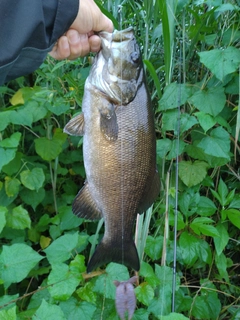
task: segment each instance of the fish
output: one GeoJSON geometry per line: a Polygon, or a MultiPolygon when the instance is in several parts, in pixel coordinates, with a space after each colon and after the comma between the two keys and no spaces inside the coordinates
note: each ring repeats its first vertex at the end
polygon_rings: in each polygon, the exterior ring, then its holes
{"type": "Polygon", "coordinates": [[[72,209],[73,213],[79,217],[92,220],[104,219],[105,228],[103,237],[89,261],[87,267],[87,273],[91,272],[97,268],[110,262],[116,262],[138,271],[140,267],[139,257],[132,234],[137,215],[146,211],[158,196],[160,189],[160,181],[156,163],[156,140],[154,124],[154,116],[145,76],[140,49],[135,37],[133,27],[111,33],[102,31],[98,34],[101,40],[102,48],[97,54],[85,83],[82,105],[82,113],[71,119],[64,128],[64,132],[77,136],[83,136],[83,156],[86,175],[86,180],[73,202],[72,209]]]}

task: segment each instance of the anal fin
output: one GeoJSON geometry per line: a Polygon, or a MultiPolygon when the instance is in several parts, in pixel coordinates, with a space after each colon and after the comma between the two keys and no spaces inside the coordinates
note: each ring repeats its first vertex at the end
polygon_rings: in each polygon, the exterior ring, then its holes
{"type": "Polygon", "coordinates": [[[74,214],[81,218],[84,218],[92,220],[98,220],[102,218],[102,214],[91,194],[89,190],[88,183],[86,183],[82,189],[79,192],[75,198],[73,203],[72,208],[74,214]]]}

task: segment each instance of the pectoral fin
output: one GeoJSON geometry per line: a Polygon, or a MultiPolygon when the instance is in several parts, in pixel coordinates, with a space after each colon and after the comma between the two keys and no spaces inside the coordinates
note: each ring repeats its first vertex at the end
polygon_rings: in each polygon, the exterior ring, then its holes
{"type": "Polygon", "coordinates": [[[106,139],[110,141],[116,141],[118,137],[118,128],[117,119],[114,106],[108,102],[108,103],[103,106],[102,105],[99,109],[100,115],[100,127],[101,131],[106,139]]]}
{"type": "Polygon", "coordinates": [[[153,203],[156,199],[160,191],[160,180],[158,171],[157,168],[154,177],[150,182],[151,184],[147,186],[147,189],[144,194],[143,194],[141,203],[139,205],[137,213],[141,214],[147,210],[153,203]]]}
{"type": "Polygon", "coordinates": [[[89,190],[88,183],[86,183],[84,187],[80,190],[73,202],[72,209],[74,214],[81,218],[84,218],[92,220],[98,220],[102,218],[102,216],[101,212],[91,194],[89,190]]]}
{"type": "Polygon", "coordinates": [[[73,118],[68,122],[64,128],[64,132],[70,135],[77,136],[82,136],[84,133],[84,116],[82,112],[81,114],[80,114],[73,118]]]}

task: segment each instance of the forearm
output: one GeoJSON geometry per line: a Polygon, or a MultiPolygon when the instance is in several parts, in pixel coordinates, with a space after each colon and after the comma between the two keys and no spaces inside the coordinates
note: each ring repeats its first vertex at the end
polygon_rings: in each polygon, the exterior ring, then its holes
{"type": "Polygon", "coordinates": [[[0,0],[0,19],[1,23],[0,32],[0,84],[11,79],[31,72],[39,66],[45,58],[48,52],[60,36],[67,31],[77,16],[79,5],[79,0],[10,0],[0,0]]]}

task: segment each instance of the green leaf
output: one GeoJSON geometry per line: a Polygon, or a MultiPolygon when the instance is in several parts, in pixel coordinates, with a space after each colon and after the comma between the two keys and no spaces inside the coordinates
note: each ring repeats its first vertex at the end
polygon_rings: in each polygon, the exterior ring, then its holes
{"type": "Polygon", "coordinates": [[[213,129],[210,134],[210,135],[205,138],[204,138],[198,143],[198,147],[204,150],[204,153],[215,157],[226,158],[226,162],[228,162],[230,158],[229,156],[230,148],[230,136],[223,128],[219,127],[214,129],[213,129]]]}
{"type": "Polygon", "coordinates": [[[41,256],[30,247],[25,244],[14,244],[10,246],[3,246],[2,252],[0,256],[0,277],[4,282],[6,289],[10,284],[19,282],[26,278],[28,274],[31,270],[39,261],[44,258],[41,256]]]}
{"type": "Polygon", "coordinates": [[[82,301],[84,302],[80,302],[73,297],[71,297],[68,301],[64,302],[60,302],[59,306],[62,310],[67,320],[72,320],[76,319],[83,320],[91,320],[95,318],[94,315],[95,309],[96,311],[96,306],[88,302],[82,301]]]}
{"type": "Polygon", "coordinates": [[[163,159],[170,150],[171,150],[172,142],[170,139],[165,138],[163,139],[157,140],[157,156],[163,159]]]}
{"type": "Polygon", "coordinates": [[[202,296],[197,296],[192,306],[192,311],[191,316],[192,316],[196,319],[210,319],[209,314],[208,306],[206,302],[202,296]]]}
{"type": "Polygon", "coordinates": [[[179,242],[179,246],[181,251],[182,257],[183,260],[185,264],[191,266],[197,261],[199,254],[199,240],[194,236],[186,232],[183,232],[180,237],[179,242]]]}
{"type": "Polygon", "coordinates": [[[6,165],[11,161],[14,159],[16,152],[17,149],[5,149],[1,147],[0,148],[0,172],[2,168],[2,167],[6,165]]]}
{"type": "Polygon", "coordinates": [[[93,290],[94,285],[93,282],[88,282],[83,286],[81,286],[78,290],[77,288],[76,293],[80,299],[85,301],[90,302],[95,304],[97,297],[97,295],[93,290]]]}
{"type": "Polygon", "coordinates": [[[220,200],[221,205],[224,206],[227,204],[227,199],[228,189],[226,185],[222,179],[221,178],[218,186],[218,193],[220,200]]]}
{"type": "Polygon", "coordinates": [[[155,274],[151,266],[147,263],[143,261],[142,261],[140,270],[139,272],[140,276],[144,277],[147,283],[151,285],[153,288],[157,286],[160,282],[156,275],[155,274]]]}
{"type": "Polygon", "coordinates": [[[203,181],[207,174],[208,163],[201,161],[196,160],[198,161],[193,162],[189,161],[181,161],[179,164],[179,175],[182,181],[189,187],[191,187],[200,183],[203,181]]]}
{"type": "Polygon", "coordinates": [[[226,282],[229,283],[229,278],[227,270],[227,260],[224,254],[222,253],[219,255],[215,255],[215,262],[220,275],[221,279],[225,279],[226,282]]]}
{"type": "Polygon", "coordinates": [[[6,216],[8,212],[7,208],[5,207],[0,206],[0,233],[1,233],[6,224],[6,216]]]}
{"type": "Polygon", "coordinates": [[[191,103],[199,110],[207,114],[209,114],[215,117],[216,116],[221,112],[224,107],[226,101],[226,97],[224,93],[224,88],[222,87],[210,87],[212,88],[197,91],[187,100],[191,103]]]}
{"type": "Polygon", "coordinates": [[[124,267],[126,266],[115,263],[111,263],[107,266],[106,270],[106,274],[100,275],[97,279],[93,290],[98,293],[102,294],[103,289],[104,287],[104,295],[105,297],[110,299],[114,299],[115,297],[116,288],[113,282],[114,281],[116,280],[121,281],[125,281],[129,279],[129,275],[127,267],[124,267]]]}
{"type": "Polygon", "coordinates": [[[0,131],[2,131],[7,127],[10,122],[10,116],[12,111],[1,111],[0,124],[0,131]]]}
{"type": "Polygon", "coordinates": [[[229,240],[229,235],[225,227],[225,224],[221,223],[219,223],[216,227],[220,236],[221,237],[214,237],[214,241],[215,249],[217,253],[218,256],[220,256],[220,255],[223,251],[227,245],[229,240]]]}
{"type": "Polygon", "coordinates": [[[148,60],[144,60],[144,64],[146,65],[148,70],[151,75],[151,76],[154,81],[154,82],[157,92],[159,100],[162,96],[161,85],[161,84],[158,76],[154,67],[151,62],[151,61],[148,60]]]}
{"type": "Polygon", "coordinates": [[[186,113],[182,113],[184,114],[181,114],[180,123],[180,134],[184,133],[185,132],[191,128],[196,124],[199,122],[197,121],[196,117],[190,115],[186,113]]]}
{"type": "Polygon", "coordinates": [[[51,297],[57,300],[65,301],[68,300],[75,290],[79,283],[82,279],[82,277],[81,273],[79,273],[71,272],[70,268],[65,264],[64,263],[60,263],[58,264],[52,264],[52,270],[49,275],[47,283],[49,287],[48,288],[51,297]]]}
{"type": "Polygon", "coordinates": [[[209,224],[215,222],[211,219],[206,217],[198,217],[200,218],[195,218],[191,224],[190,223],[190,228],[197,234],[199,235],[202,234],[209,236],[214,237],[220,236],[217,230],[214,226],[209,225],[209,224]]]}
{"type": "Polygon", "coordinates": [[[55,159],[61,153],[63,144],[66,140],[67,136],[66,134],[61,132],[60,129],[56,129],[56,130],[52,139],[53,140],[49,140],[49,139],[44,137],[34,140],[35,144],[35,148],[38,155],[43,159],[47,161],[51,161],[55,159]]]}
{"type": "Polygon", "coordinates": [[[198,53],[200,57],[200,61],[207,67],[211,70],[211,71],[219,80],[223,81],[224,77],[229,74],[234,72],[238,67],[240,62],[240,52],[238,48],[232,47],[230,46],[225,49],[216,49],[209,51],[202,52],[198,53]]]}
{"type": "Polygon", "coordinates": [[[40,188],[38,191],[34,190],[30,190],[25,188],[20,192],[20,196],[21,198],[24,202],[25,203],[29,205],[35,210],[38,205],[44,200],[45,196],[45,190],[44,188],[40,188]]]}
{"type": "Polygon", "coordinates": [[[177,313],[173,312],[175,313],[170,313],[170,314],[166,316],[163,316],[159,319],[164,320],[186,320],[190,319],[181,314],[177,313]]]}
{"type": "Polygon", "coordinates": [[[55,319],[60,320],[66,320],[66,317],[65,317],[63,312],[60,307],[56,305],[52,305],[47,302],[43,299],[41,305],[35,313],[32,319],[33,320],[51,320],[55,319]]]}
{"type": "Polygon", "coordinates": [[[7,148],[14,148],[18,147],[21,137],[21,133],[19,132],[15,132],[17,133],[13,133],[10,138],[7,138],[1,141],[0,142],[0,147],[7,148]]]}
{"type": "Polygon", "coordinates": [[[8,197],[13,197],[18,194],[20,185],[20,181],[16,178],[12,178],[7,176],[5,178],[5,190],[8,197]]]}
{"type": "Polygon", "coordinates": [[[144,308],[141,308],[137,309],[134,313],[132,320],[148,320],[149,318],[149,314],[148,310],[142,309],[144,308]]]}
{"type": "Polygon", "coordinates": [[[166,158],[167,160],[171,160],[176,158],[176,157],[181,155],[183,152],[186,145],[186,143],[181,140],[179,142],[179,151],[177,155],[177,140],[172,140],[171,143],[171,148],[169,153],[166,158]]]}
{"type": "Polygon", "coordinates": [[[166,87],[163,95],[159,102],[159,111],[162,111],[176,108],[180,105],[184,104],[191,95],[192,90],[190,85],[185,84],[171,83],[166,87]]]}
{"type": "Polygon", "coordinates": [[[29,214],[20,204],[20,206],[13,208],[12,211],[7,214],[7,226],[13,229],[22,229],[29,228],[30,230],[31,224],[31,220],[29,216],[29,214]]]}
{"type": "Polygon", "coordinates": [[[137,300],[144,304],[144,305],[149,306],[149,305],[152,300],[154,296],[154,289],[148,283],[144,282],[143,282],[136,288],[135,289],[135,295],[136,293],[137,300]]]}
{"type": "Polygon", "coordinates": [[[72,207],[68,206],[64,206],[59,208],[60,227],[61,230],[71,230],[81,225],[83,221],[84,220],[80,218],[73,214],[72,213],[72,207]]]}
{"type": "Polygon", "coordinates": [[[240,229],[240,210],[234,209],[227,209],[229,210],[224,210],[225,214],[227,214],[228,217],[232,224],[236,226],[236,227],[240,229]]]}
{"type": "Polygon", "coordinates": [[[22,165],[22,161],[23,154],[20,152],[16,152],[16,154],[13,160],[12,160],[7,164],[4,167],[3,165],[2,171],[8,175],[11,176],[18,172],[20,169],[22,165]]]}
{"type": "Polygon", "coordinates": [[[35,190],[38,191],[42,186],[45,179],[45,176],[42,168],[33,168],[32,171],[28,170],[22,171],[20,175],[22,184],[27,188],[31,190],[35,190]]]}
{"type": "Polygon", "coordinates": [[[159,236],[155,238],[149,235],[147,238],[145,248],[145,253],[153,260],[157,260],[161,258],[163,242],[163,236],[159,236]]]}
{"type": "Polygon", "coordinates": [[[195,114],[197,117],[199,122],[205,133],[216,124],[217,121],[216,121],[215,117],[212,116],[204,112],[196,112],[195,114]]]}
{"type": "Polygon", "coordinates": [[[15,306],[11,308],[6,310],[1,310],[0,313],[0,319],[3,320],[15,320],[17,319],[16,312],[16,306],[15,306]]]}
{"type": "Polygon", "coordinates": [[[53,241],[51,245],[46,249],[44,250],[45,254],[46,252],[47,258],[51,264],[54,264],[63,262],[67,260],[71,257],[72,253],[72,251],[76,248],[78,240],[78,232],[73,233],[75,234],[66,234],[53,241]]]}
{"type": "Polygon", "coordinates": [[[216,211],[217,209],[213,201],[208,198],[204,196],[201,196],[199,201],[197,209],[197,213],[202,216],[209,216],[213,215],[216,211]]]}

